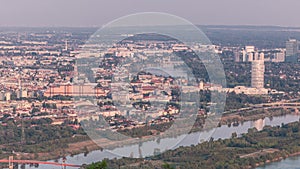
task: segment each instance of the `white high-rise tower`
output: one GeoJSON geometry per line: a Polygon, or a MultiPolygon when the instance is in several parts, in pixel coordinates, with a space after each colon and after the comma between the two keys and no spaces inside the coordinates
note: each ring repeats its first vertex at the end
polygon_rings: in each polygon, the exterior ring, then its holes
{"type": "Polygon", "coordinates": [[[260,57],[256,59],[258,60],[253,60],[252,63],[251,81],[251,87],[260,89],[263,88],[264,88],[264,74],[265,70],[264,59],[264,55],[262,54],[259,55],[260,57]]]}
{"type": "Polygon", "coordinates": [[[63,50],[67,51],[68,49],[68,41],[66,39],[65,44],[65,49],[63,50]]]}

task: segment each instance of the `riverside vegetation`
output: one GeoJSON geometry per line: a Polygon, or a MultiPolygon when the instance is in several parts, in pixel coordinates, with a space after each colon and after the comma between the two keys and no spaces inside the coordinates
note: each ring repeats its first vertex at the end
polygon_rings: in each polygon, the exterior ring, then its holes
{"type": "Polygon", "coordinates": [[[100,166],[104,169],[111,169],[115,168],[132,169],[145,168],[143,169],[160,168],[164,169],[169,168],[175,168],[206,169],[210,168],[223,169],[233,169],[254,168],[258,166],[264,165],[273,161],[277,161],[291,156],[300,155],[300,121],[296,122],[274,127],[267,126],[261,131],[257,131],[255,128],[249,129],[247,134],[243,134],[238,138],[236,133],[233,133],[231,138],[222,140],[223,139],[214,140],[212,137],[210,140],[197,145],[193,145],[189,147],[180,147],[174,150],[170,150],[159,155],[146,158],[145,159],[141,158],[136,159],[128,158],[116,159],[110,160],[106,159],[100,162],[85,166],[89,169],[96,169],[95,166],[100,166]]]}

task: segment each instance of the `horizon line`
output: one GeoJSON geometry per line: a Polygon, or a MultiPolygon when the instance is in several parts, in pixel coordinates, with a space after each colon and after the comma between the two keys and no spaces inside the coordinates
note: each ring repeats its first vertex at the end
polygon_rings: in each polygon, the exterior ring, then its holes
{"type": "MultiPolygon", "coordinates": [[[[300,26],[290,26],[272,25],[263,25],[245,24],[193,24],[196,26],[205,26],[210,27],[214,26],[223,27],[266,27],[283,28],[300,29],[300,26]]],[[[62,26],[64,25],[58,26],[22,26],[14,26],[4,25],[0,25],[0,28],[100,28],[104,26],[105,25],[99,26],[62,26]]],[[[155,26],[185,26],[183,25],[152,25],[155,26]]],[[[121,26],[124,27],[133,27],[131,26],[121,26]]],[[[146,25],[144,26],[148,26],[150,25],[146,25]]]]}

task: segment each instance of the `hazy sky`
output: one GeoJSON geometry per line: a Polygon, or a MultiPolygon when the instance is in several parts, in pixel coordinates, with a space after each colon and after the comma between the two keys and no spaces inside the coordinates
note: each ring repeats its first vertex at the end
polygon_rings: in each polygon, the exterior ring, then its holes
{"type": "Polygon", "coordinates": [[[92,0],[0,0],[0,26],[100,26],[119,17],[130,14],[140,12],[165,12],[185,18],[195,24],[206,25],[210,24],[219,25],[269,25],[292,26],[300,26],[300,0],[179,0],[92,0]]]}

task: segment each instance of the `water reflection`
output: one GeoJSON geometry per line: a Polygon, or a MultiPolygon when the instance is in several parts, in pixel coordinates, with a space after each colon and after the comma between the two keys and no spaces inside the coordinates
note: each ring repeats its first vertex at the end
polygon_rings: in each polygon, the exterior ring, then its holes
{"type": "Polygon", "coordinates": [[[254,121],[252,125],[254,126],[252,127],[254,127],[259,131],[261,131],[265,125],[265,119],[261,119],[254,121]]]}
{"type": "MultiPolygon", "coordinates": [[[[66,163],[77,164],[88,164],[94,162],[99,161],[105,158],[110,158],[108,159],[116,158],[120,158],[114,154],[127,154],[132,157],[140,157],[142,153],[147,152],[149,154],[143,154],[143,157],[152,155],[160,151],[164,151],[164,148],[168,147],[168,145],[176,145],[175,149],[180,146],[188,146],[195,145],[206,140],[210,139],[211,136],[216,140],[220,138],[223,139],[230,138],[235,131],[239,136],[242,134],[247,132],[249,128],[253,128],[254,127],[258,130],[262,130],[264,126],[268,125],[273,126],[277,126],[283,123],[289,123],[294,122],[299,120],[300,115],[288,115],[277,117],[260,119],[255,121],[250,121],[242,123],[236,126],[232,125],[229,128],[228,125],[223,125],[220,127],[207,131],[198,132],[192,133],[188,135],[184,134],[173,138],[163,138],[159,140],[155,140],[149,141],[143,143],[126,146],[113,149],[113,150],[93,151],[86,155],[82,154],[72,156],[68,156],[66,163]],[[153,149],[153,147],[156,151],[150,153],[149,149],[153,149]]],[[[44,169],[56,168],[52,166],[40,165],[39,168],[44,169]]],[[[300,163],[299,159],[297,164],[300,163]]],[[[58,160],[61,161],[61,159],[58,160]]]]}

